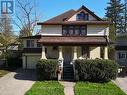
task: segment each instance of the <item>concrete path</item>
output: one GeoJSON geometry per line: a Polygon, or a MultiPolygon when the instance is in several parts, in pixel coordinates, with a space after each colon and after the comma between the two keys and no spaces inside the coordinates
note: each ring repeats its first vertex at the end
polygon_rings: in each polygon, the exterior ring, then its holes
{"type": "Polygon", "coordinates": [[[60,82],[64,87],[64,91],[65,95],[74,95],[74,89],[75,83],[73,82],[60,81],[60,82]]]}
{"type": "Polygon", "coordinates": [[[12,72],[8,74],[1,78],[0,79],[0,95],[24,95],[24,93],[28,90],[29,90],[36,80],[36,75],[34,70],[25,70],[19,69],[14,72],[12,72]]]}
{"type": "Polygon", "coordinates": [[[121,88],[121,90],[123,90],[126,94],[127,92],[127,77],[123,77],[125,78],[117,78],[117,79],[113,81],[117,86],[121,88]]]}

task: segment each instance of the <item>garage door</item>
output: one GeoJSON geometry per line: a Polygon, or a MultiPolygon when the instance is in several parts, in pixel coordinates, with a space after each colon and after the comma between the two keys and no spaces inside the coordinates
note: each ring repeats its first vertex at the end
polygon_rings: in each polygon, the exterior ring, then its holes
{"type": "Polygon", "coordinates": [[[36,67],[37,62],[40,60],[40,56],[27,56],[27,68],[30,69],[35,69],[36,67]]]}

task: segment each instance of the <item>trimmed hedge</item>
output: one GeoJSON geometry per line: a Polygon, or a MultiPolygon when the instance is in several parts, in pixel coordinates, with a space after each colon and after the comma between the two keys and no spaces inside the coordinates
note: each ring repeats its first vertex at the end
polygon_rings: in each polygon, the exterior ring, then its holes
{"type": "Polygon", "coordinates": [[[8,67],[15,68],[22,67],[22,59],[18,58],[7,58],[7,61],[8,67]]]}
{"type": "Polygon", "coordinates": [[[57,79],[56,70],[57,70],[58,62],[58,61],[53,59],[49,59],[47,60],[41,60],[37,63],[36,67],[37,73],[37,79],[41,81],[42,80],[53,80],[57,79]]]}
{"type": "Polygon", "coordinates": [[[78,80],[83,81],[99,82],[107,82],[111,80],[111,79],[115,79],[117,77],[118,65],[115,61],[107,60],[96,59],[94,60],[76,60],[75,63],[75,68],[77,72],[76,76],[78,76],[78,80]]]}

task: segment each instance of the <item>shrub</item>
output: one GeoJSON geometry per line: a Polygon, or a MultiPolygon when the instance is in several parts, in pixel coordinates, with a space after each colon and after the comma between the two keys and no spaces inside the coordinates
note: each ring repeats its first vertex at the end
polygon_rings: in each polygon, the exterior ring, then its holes
{"type": "Polygon", "coordinates": [[[111,80],[111,79],[115,79],[117,76],[118,65],[117,64],[115,61],[107,60],[96,59],[94,60],[76,60],[75,63],[75,68],[77,72],[77,75],[80,81],[85,81],[100,82],[107,82],[111,80]]]}
{"type": "Polygon", "coordinates": [[[53,59],[49,59],[47,60],[40,60],[37,64],[36,66],[37,70],[36,68],[37,72],[37,79],[40,80],[52,80],[57,79],[56,71],[58,63],[58,61],[53,59]]]}
{"type": "Polygon", "coordinates": [[[22,67],[22,59],[18,58],[7,58],[7,61],[8,67],[15,68],[22,67]]]}

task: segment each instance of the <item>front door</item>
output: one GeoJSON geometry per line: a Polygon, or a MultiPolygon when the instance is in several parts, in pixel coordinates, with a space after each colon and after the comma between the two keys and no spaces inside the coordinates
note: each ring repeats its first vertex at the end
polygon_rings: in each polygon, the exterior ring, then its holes
{"type": "Polygon", "coordinates": [[[70,64],[72,60],[72,47],[64,47],[63,53],[64,61],[64,66],[66,64],[70,64]]]}

